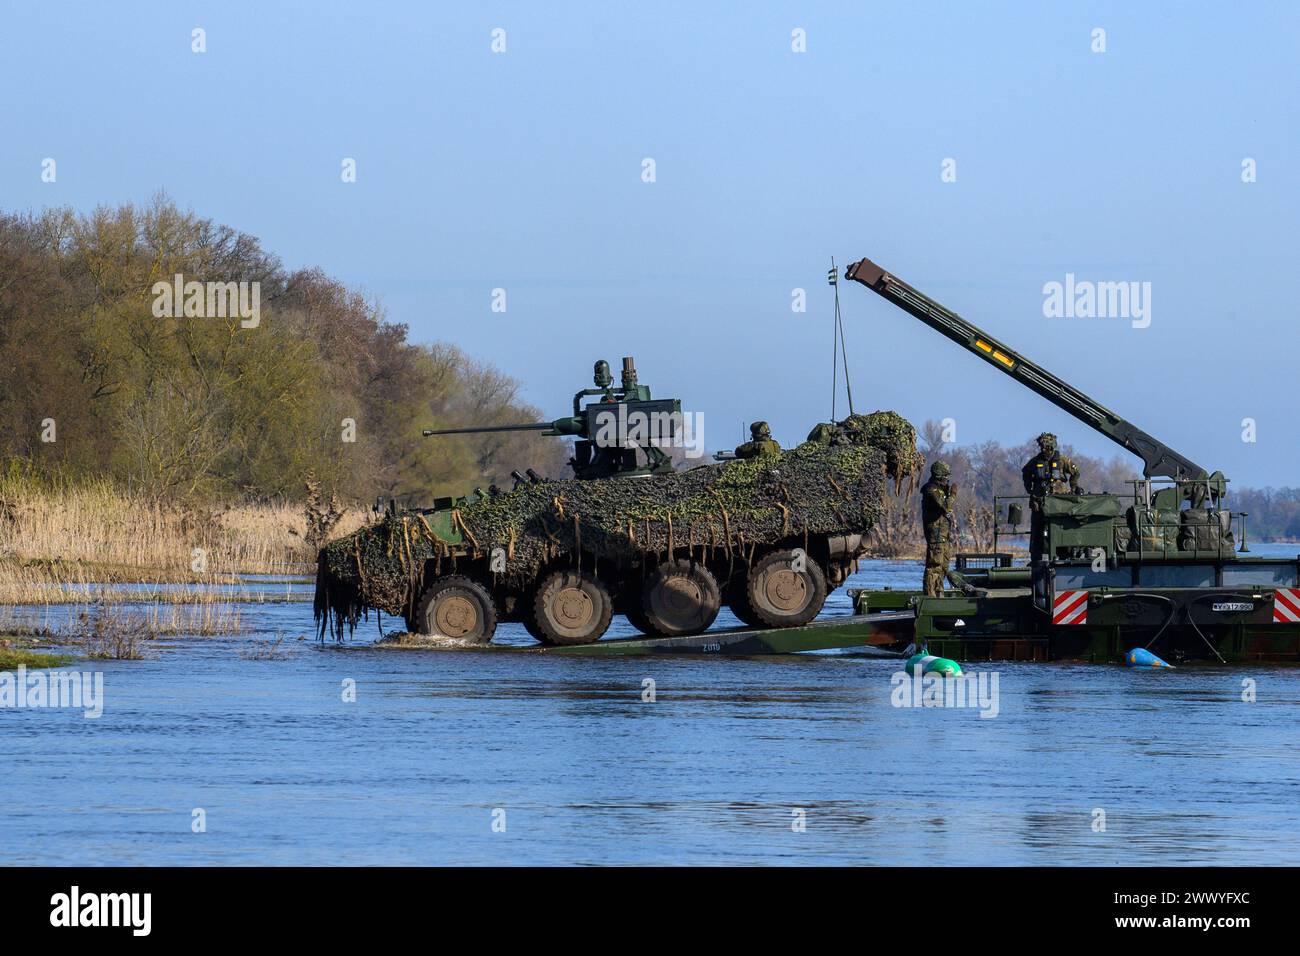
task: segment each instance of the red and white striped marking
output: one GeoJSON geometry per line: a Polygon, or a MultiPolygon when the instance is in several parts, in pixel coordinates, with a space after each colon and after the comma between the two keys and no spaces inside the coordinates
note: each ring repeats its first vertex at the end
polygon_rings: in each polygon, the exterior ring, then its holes
{"type": "Polygon", "coordinates": [[[1088,594],[1087,590],[1064,590],[1056,594],[1053,605],[1053,625],[1080,624],[1086,624],[1087,620],[1088,594]]]}
{"type": "Polygon", "coordinates": [[[1273,621],[1279,623],[1295,623],[1300,622],[1300,589],[1288,588],[1278,588],[1274,594],[1273,621]]]}

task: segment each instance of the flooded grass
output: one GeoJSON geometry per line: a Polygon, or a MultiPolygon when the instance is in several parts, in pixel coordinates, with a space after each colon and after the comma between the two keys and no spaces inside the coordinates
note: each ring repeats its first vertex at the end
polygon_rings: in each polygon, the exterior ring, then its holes
{"type": "Polygon", "coordinates": [[[77,659],[73,656],[60,654],[52,654],[32,651],[7,645],[11,643],[9,639],[0,639],[0,671],[10,671],[22,666],[28,670],[61,667],[77,659]]]}
{"type": "Polygon", "coordinates": [[[31,645],[43,641],[54,645],[77,647],[94,659],[134,660],[142,658],[145,646],[163,636],[212,636],[241,634],[244,630],[242,611],[236,607],[208,604],[194,606],[148,605],[141,608],[125,608],[103,603],[84,605],[74,613],[65,614],[61,622],[51,624],[48,615],[42,620],[9,608],[0,607],[0,633],[8,635],[7,642],[31,645]]]}
{"type": "Polygon", "coordinates": [[[137,572],[131,581],[97,580],[88,567],[72,567],[30,566],[17,570],[0,562],[0,605],[56,605],[102,603],[138,603],[141,599],[142,587],[151,602],[183,605],[189,604],[261,603],[311,601],[310,593],[295,589],[294,585],[310,583],[311,577],[286,577],[270,582],[251,583],[241,576],[225,576],[179,582],[169,580],[173,575],[164,573],[152,578],[147,574],[137,572]]]}
{"type": "Polygon", "coordinates": [[[79,647],[90,659],[131,660],[143,659],[143,646],[156,639],[160,633],[155,624],[156,618],[148,610],[141,612],[128,612],[102,605],[81,610],[65,628],[46,632],[45,636],[54,643],[79,647]]]}
{"type": "Polygon", "coordinates": [[[155,604],[134,615],[134,623],[154,636],[173,635],[208,636],[240,634],[243,630],[241,611],[237,608],[223,605],[203,604],[192,606],[166,606],[155,604]]]}
{"type": "Polygon", "coordinates": [[[238,652],[240,657],[249,660],[285,660],[294,656],[288,641],[301,642],[308,640],[304,634],[291,639],[282,632],[277,632],[274,639],[266,641],[253,641],[250,646],[238,652]]]}

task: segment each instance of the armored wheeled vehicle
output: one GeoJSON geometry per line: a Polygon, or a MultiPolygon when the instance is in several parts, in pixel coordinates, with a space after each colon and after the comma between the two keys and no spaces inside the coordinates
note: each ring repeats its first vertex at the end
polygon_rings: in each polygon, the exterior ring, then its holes
{"type": "Polygon", "coordinates": [[[550,422],[426,430],[426,436],[508,430],[531,430],[575,439],[571,479],[514,473],[514,487],[437,499],[427,508],[387,511],[382,519],[320,550],[315,608],[322,628],[339,638],[371,609],[404,618],[408,631],[475,643],[490,642],[498,622],[514,620],[545,645],[581,645],[600,639],[614,614],[623,614],[640,632],[668,637],[696,634],[710,627],[724,604],[745,624],[778,629],[806,624],[820,612],[827,594],[846,580],[883,503],[889,481],[900,482],[920,466],[912,426],[891,412],[860,415],[819,439],[783,452],[677,468],[670,452],[687,441],[680,400],[655,398],[638,380],[634,361],[625,357],[618,387],[604,361],[595,363],[594,388],[582,389],[573,398],[572,415],[550,422]]]}

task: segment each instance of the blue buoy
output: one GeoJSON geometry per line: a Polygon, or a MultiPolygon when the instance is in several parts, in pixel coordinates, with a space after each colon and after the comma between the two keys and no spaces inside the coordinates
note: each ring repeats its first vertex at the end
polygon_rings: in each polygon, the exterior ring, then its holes
{"type": "Polygon", "coordinates": [[[1157,668],[1167,668],[1174,669],[1167,662],[1143,648],[1135,648],[1126,654],[1125,663],[1127,667],[1157,668]]]}

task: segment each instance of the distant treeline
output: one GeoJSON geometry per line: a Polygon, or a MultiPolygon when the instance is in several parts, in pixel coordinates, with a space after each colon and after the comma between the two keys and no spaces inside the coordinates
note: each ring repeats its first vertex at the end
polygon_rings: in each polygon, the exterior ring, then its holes
{"type": "Polygon", "coordinates": [[[1267,488],[1259,489],[1239,488],[1233,489],[1230,485],[1232,510],[1247,513],[1246,525],[1248,540],[1300,541],[1300,487],[1267,488]]]}
{"type": "MultiPolygon", "coordinates": [[[[954,486],[958,492],[956,511],[964,550],[984,550],[992,545],[993,496],[1024,495],[1021,467],[1039,451],[1033,439],[1016,446],[1005,446],[993,441],[965,446],[946,445],[942,440],[943,428],[939,422],[929,421],[919,428],[918,445],[926,457],[925,476],[934,461],[942,459],[952,467],[954,486]]],[[[1300,540],[1300,488],[1252,489],[1231,485],[1229,504],[1234,512],[1247,512],[1247,540],[1300,540]]],[[[914,552],[923,540],[919,519],[919,497],[906,489],[893,500],[874,538],[877,549],[886,554],[914,552]]],[[[1130,493],[1130,481],[1141,477],[1132,460],[1118,455],[1108,460],[1079,453],[1066,444],[1063,450],[1080,468],[1080,487],[1087,492],[1130,493]]],[[[1006,503],[1000,505],[998,519],[1005,524],[1006,503]]],[[[1024,538],[1012,538],[1009,543],[1023,546],[1024,538]]]]}
{"type": "MultiPolygon", "coordinates": [[[[308,476],[354,502],[380,494],[410,502],[494,482],[507,486],[512,467],[563,475],[566,445],[529,433],[422,439],[421,428],[539,421],[540,411],[520,402],[518,382],[451,345],[408,342],[406,325],[388,322],[379,305],[317,269],[288,270],[255,239],[158,198],[146,207],[101,208],[85,215],[64,208],[36,214],[0,214],[0,466],[63,480],[106,476],[133,492],[159,498],[193,500],[300,497],[308,476]],[[185,315],[190,296],[173,294],[178,273],[186,283],[257,283],[257,321],[232,313],[250,297],[232,297],[225,317],[206,317],[211,300],[205,297],[200,315],[185,315]]],[[[942,456],[952,467],[966,545],[988,544],[994,494],[1019,494],[1021,465],[1037,450],[1032,442],[1005,448],[994,442],[959,447],[943,446],[939,424],[926,422],[919,441],[928,463],[942,456]]],[[[1233,489],[1233,509],[1250,513],[1248,529],[1253,539],[1300,539],[1300,489],[1233,489]]],[[[893,501],[875,537],[881,550],[913,550],[921,537],[914,490],[893,501]]],[[[1128,459],[1102,461],[1067,449],[1081,468],[1084,489],[1123,492],[1135,474],[1128,459]]]]}
{"type": "Polygon", "coordinates": [[[563,444],[523,433],[471,438],[421,439],[422,427],[536,421],[539,411],[520,402],[517,382],[448,344],[422,345],[407,341],[407,326],[387,321],[378,305],[317,269],[288,270],[253,237],[157,199],[146,207],[101,208],[86,216],[65,208],[37,214],[0,214],[0,458],[26,470],[71,478],[105,475],[138,492],[163,498],[298,497],[309,474],[344,497],[363,500],[377,494],[423,499],[434,489],[445,492],[505,480],[512,466],[554,473],[563,467],[563,444]],[[257,283],[257,324],[228,309],[224,318],[190,315],[154,290],[156,283],[174,284],[176,275],[202,283],[257,283]]]}

